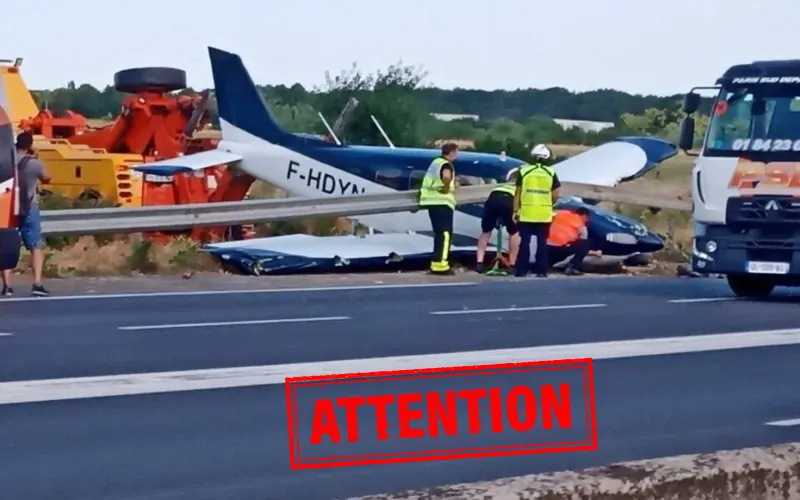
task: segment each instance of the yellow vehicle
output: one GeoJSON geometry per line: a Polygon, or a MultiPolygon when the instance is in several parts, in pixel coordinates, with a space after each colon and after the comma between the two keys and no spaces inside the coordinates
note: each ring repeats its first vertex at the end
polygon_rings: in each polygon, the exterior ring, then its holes
{"type": "Polygon", "coordinates": [[[104,150],[93,149],[84,145],[73,145],[63,139],[47,139],[42,136],[36,136],[34,146],[40,159],[50,174],[51,178],[50,182],[42,185],[42,195],[49,191],[71,199],[82,199],[92,201],[104,200],[113,204],[129,207],[142,205],[142,189],[143,179],[141,173],[129,169],[134,165],[143,163],[141,155],[108,153],[104,150]]]}
{"type": "MultiPolygon", "coordinates": [[[[34,145],[40,159],[50,174],[52,180],[47,184],[42,186],[42,193],[53,192],[72,199],[102,200],[120,206],[142,206],[142,175],[129,168],[144,161],[142,155],[109,153],[102,149],[95,149],[82,145],[73,145],[65,139],[51,139],[37,134],[34,145]]],[[[40,111],[21,75],[20,69],[22,62],[21,57],[14,60],[0,60],[0,103],[7,111],[15,130],[22,121],[36,117],[40,111]]]]}

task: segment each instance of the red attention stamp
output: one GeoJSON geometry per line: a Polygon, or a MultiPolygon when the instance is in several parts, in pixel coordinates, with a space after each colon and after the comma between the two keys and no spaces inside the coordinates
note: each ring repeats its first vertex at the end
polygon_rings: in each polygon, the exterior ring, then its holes
{"type": "Polygon", "coordinates": [[[566,360],[331,375],[287,378],[286,385],[291,467],[297,469],[424,461],[589,450],[597,450],[592,359],[571,359],[566,360]]]}

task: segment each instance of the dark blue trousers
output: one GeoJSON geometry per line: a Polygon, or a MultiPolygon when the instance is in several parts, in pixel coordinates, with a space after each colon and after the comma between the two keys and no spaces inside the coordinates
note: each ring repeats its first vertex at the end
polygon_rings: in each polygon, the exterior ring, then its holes
{"type": "Polygon", "coordinates": [[[16,269],[20,259],[20,252],[21,240],[17,229],[0,229],[0,270],[16,269]]]}
{"type": "Polygon", "coordinates": [[[586,256],[587,256],[591,246],[589,239],[580,239],[567,246],[564,250],[569,253],[573,253],[573,256],[567,265],[567,268],[572,268],[577,270],[581,270],[581,264],[586,256]]]}
{"type": "Polygon", "coordinates": [[[516,264],[516,276],[524,276],[528,274],[530,260],[530,246],[532,238],[536,237],[535,273],[546,275],[549,267],[547,239],[549,233],[550,223],[541,223],[519,222],[520,248],[516,264]]]}

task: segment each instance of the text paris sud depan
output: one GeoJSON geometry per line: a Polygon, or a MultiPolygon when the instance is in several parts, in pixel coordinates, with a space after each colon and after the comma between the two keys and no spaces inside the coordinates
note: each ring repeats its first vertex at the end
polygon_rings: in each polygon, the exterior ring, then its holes
{"type": "Polygon", "coordinates": [[[395,413],[398,424],[397,435],[400,439],[411,439],[440,436],[440,424],[446,435],[455,436],[466,431],[470,434],[479,434],[483,432],[502,433],[510,430],[522,433],[534,429],[537,425],[544,429],[552,429],[555,423],[562,429],[572,428],[569,383],[558,384],[558,390],[551,384],[540,385],[537,392],[527,385],[515,385],[504,396],[499,388],[479,388],[447,391],[443,393],[435,392],[418,392],[364,396],[341,397],[334,399],[317,399],[314,404],[312,429],[310,444],[321,444],[324,436],[334,443],[340,443],[344,434],[348,442],[357,442],[364,437],[365,432],[375,433],[378,440],[390,439],[389,414],[395,413]],[[365,429],[358,414],[365,411],[373,412],[375,419],[375,429],[365,429]],[[345,408],[345,421],[341,422],[337,419],[335,406],[345,408]],[[489,413],[487,421],[482,421],[480,409],[488,405],[489,413]],[[459,422],[459,408],[466,405],[466,415],[461,411],[461,419],[467,422],[459,422]]]}

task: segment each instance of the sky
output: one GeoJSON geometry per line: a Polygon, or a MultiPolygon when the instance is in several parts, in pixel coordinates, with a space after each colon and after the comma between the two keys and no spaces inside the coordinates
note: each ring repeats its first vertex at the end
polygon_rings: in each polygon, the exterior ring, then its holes
{"type": "Polygon", "coordinates": [[[113,72],[130,67],[169,66],[186,70],[190,87],[205,88],[213,86],[206,48],[210,45],[240,54],[257,84],[301,84],[307,88],[323,84],[326,70],[336,74],[356,63],[363,72],[374,72],[399,61],[421,67],[429,74],[426,83],[445,88],[505,89],[562,87],[582,91],[607,87],[633,93],[664,95],[684,93],[696,85],[711,85],[729,65],[755,60],[800,58],[796,34],[800,3],[786,0],[581,0],[407,0],[392,2],[370,0],[199,0],[192,2],[184,0],[29,0],[4,6],[0,59],[24,58],[22,73],[30,89],[57,88],[72,80],[101,88],[113,82],[113,72]]]}

